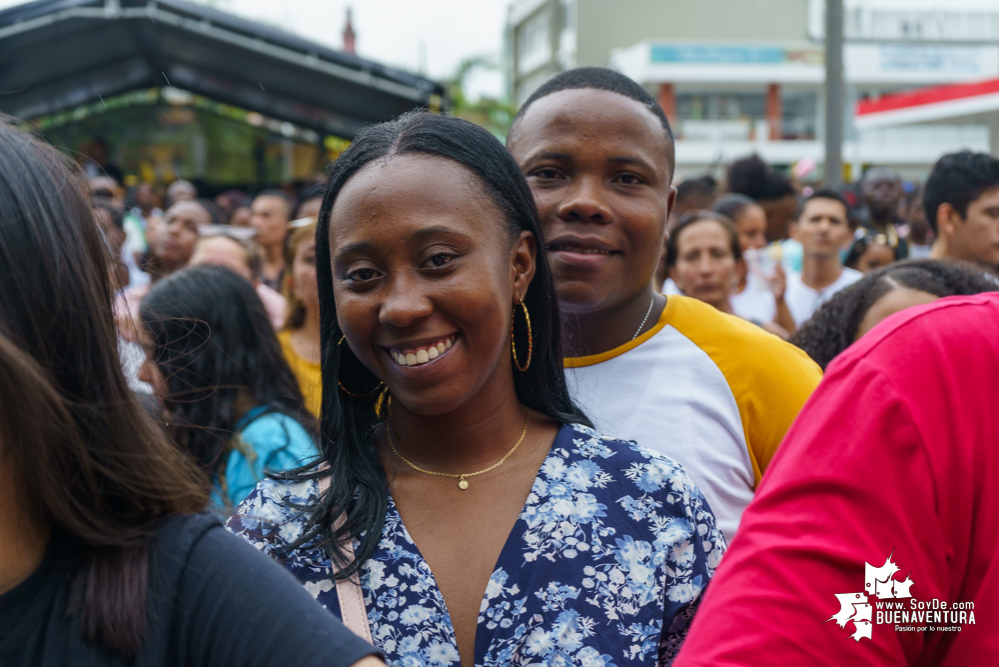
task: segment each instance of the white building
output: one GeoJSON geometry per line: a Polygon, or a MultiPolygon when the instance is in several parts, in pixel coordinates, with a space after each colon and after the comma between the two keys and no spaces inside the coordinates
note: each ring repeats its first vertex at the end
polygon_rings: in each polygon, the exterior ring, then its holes
{"type": "MultiPolygon", "coordinates": [[[[703,0],[682,4],[674,0],[518,0],[509,7],[507,72],[511,96],[519,103],[552,74],[576,66],[609,66],[631,76],[657,97],[671,119],[677,138],[677,172],[680,177],[704,172],[755,151],[770,163],[787,166],[805,157],[823,161],[824,0],[703,0]]],[[[939,115],[912,116],[917,120],[859,123],[860,130],[852,122],[855,103],[912,88],[999,78],[999,0],[845,0],[844,64],[848,102],[844,149],[845,176],[852,180],[868,164],[891,165],[910,176],[922,177],[942,154],[964,148],[999,153],[999,111],[952,119],[939,115]]]]}

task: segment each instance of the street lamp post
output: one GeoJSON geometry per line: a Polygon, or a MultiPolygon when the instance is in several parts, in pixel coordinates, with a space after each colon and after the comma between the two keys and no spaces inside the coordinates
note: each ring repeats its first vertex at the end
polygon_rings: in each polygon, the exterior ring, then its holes
{"type": "Polygon", "coordinates": [[[826,40],[825,117],[825,185],[835,188],[842,185],[842,159],[844,95],[842,50],[843,44],[843,0],[826,0],[826,40]]]}

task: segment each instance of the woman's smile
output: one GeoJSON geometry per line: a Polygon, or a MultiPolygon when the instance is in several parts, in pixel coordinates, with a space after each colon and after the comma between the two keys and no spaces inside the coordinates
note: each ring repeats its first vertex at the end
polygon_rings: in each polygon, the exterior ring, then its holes
{"type": "Polygon", "coordinates": [[[451,350],[459,335],[455,333],[434,340],[428,343],[408,344],[386,348],[397,365],[408,367],[420,366],[430,363],[447,354],[451,350]]]}

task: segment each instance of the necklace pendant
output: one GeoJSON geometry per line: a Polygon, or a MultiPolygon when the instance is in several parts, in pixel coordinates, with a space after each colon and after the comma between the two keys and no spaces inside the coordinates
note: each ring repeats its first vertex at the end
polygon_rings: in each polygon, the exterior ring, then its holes
{"type": "Polygon", "coordinates": [[[469,487],[469,483],[463,478],[461,478],[458,484],[459,489],[464,490],[465,490],[469,487]]]}

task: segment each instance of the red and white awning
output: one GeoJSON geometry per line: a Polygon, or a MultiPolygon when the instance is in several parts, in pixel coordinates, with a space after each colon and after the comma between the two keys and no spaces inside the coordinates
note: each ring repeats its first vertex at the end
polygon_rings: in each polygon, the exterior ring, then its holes
{"type": "Polygon", "coordinates": [[[876,100],[861,100],[856,103],[854,120],[856,127],[861,130],[874,129],[889,126],[952,120],[962,117],[978,114],[999,112],[999,78],[985,81],[934,86],[885,95],[876,100]]]}

